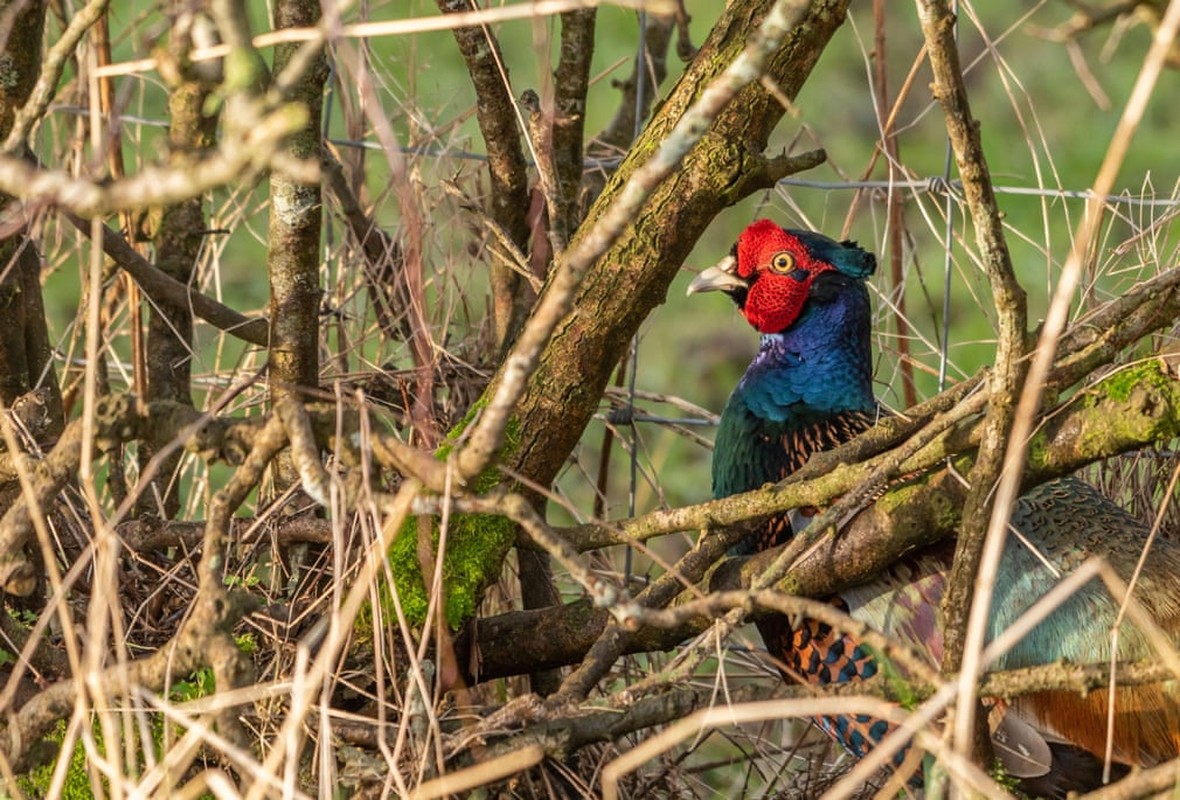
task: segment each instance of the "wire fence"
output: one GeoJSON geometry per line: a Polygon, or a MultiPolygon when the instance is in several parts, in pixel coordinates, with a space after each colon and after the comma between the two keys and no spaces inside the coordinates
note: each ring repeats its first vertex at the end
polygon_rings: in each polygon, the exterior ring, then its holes
{"type": "MultiPolygon", "coordinates": [[[[791,177],[780,179],[777,185],[828,191],[861,190],[903,190],[928,193],[933,196],[956,195],[962,190],[961,181],[937,176],[913,177],[902,180],[820,180],[791,177]]],[[[993,184],[993,190],[998,194],[1086,201],[1094,196],[1089,189],[1082,190],[1006,184],[993,184]]],[[[413,147],[395,147],[395,152],[409,157],[464,160],[484,163],[489,158],[485,154],[460,148],[421,145],[413,147]]],[[[1169,208],[1180,207],[1180,195],[1174,194],[1168,197],[1145,197],[1124,193],[1103,195],[1103,201],[1110,204],[1155,208],[1169,208]]],[[[338,147],[384,152],[389,149],[374,141],[327,137],[327,141],[338,147]]],[[[121,113],[119,120],[121,125],[166,128],[168,124],[166,120],[121,113]]],[[[583,162],[589,168],[613,169],[622,161],[621,157],[600,158],[588,157],[583,162]]],[[[90,112],[85,108],[63,105],[52,108],[52,112],[86,117],[90,112]]],[[[533,162],[525,159],[529,166],[536,166],[533,162]]]]}

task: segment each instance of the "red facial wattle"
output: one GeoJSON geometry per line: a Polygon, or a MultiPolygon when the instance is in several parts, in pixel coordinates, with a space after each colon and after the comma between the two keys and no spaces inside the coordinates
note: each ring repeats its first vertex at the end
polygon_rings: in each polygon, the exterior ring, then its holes
{"type": "Polygon", "coordinates": [[[819,272],[831,270],[827,265],[822,265],[798,277],[790,275],[783,276],[766,273],[759,276],[750,287],[743,311],[750,324],[761,333],[778,333],[791,326],[797,319],[808,296],[812,283],[819,272]]]}
{"type": "Polygon", "coordinates": [[[742,310],[750,324],[761,333],[778,333],[791,326],[797,319],[807,298],[813,281],[819,273],[833,269],[831,265],[813,258],[801,241],[769,220],[758,220],[744,231],[736,246],[737,274],[749,283],[749,287],[742,310]],[[776,264],[776,257],[783,260],[776,264]]]}

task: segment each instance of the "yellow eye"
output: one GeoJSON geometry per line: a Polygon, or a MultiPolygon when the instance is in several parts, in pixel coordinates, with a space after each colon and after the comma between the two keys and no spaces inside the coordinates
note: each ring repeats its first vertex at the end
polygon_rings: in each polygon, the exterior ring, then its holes
{"type": "Polygon", "coordinates": [[[789,252],[783,251],[774,255],[771,261],[771,268],[775,273],[785,274],[791,272],[795,267],[795,262],[794,258],[789,252]]]}

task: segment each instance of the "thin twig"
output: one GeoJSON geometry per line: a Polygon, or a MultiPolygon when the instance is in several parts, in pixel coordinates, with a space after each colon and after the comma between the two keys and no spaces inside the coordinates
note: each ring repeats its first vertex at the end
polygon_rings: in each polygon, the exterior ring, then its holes
{"type": "MultiPolygon", "coordinates": [[[[164,273],[135,251],[121,235],[104,225],[102,240],[103,251],[122,269],[133,277],[149,298],[176,306],[191,308],[193,313],[213,326],[249,343],[265,347],[268,340],[266,319],[247,317],[164,273]]],[[[90,235],[91,223],[77,214],[64,214],[78,230],[90,235]]]]}
{"type": "MultiPolygon", "coordinates": [[[[44,204],[50,204],[87,218],[104,216],[118,211],[168,205],[197,196],[213,188],[239,182],[270,167],[283,140],[305,123],[306,111],[298,105],[290,104],[271,110],[261,110],[238,122],[244,127],[220,138],[220,146],[198,164],[184,167],[147,166],[134,176],[109,183],[74,176],[63,170],[38,168],[23,158],[0,155],[0,190],[21,198],[20,209],[7,212],[3,221],[9,225],[17,215],[44,204]]],[[[285,168],[299,170],[299,177],[310,182],[318,179],[318,163],[285,163],[285,168]]]]}

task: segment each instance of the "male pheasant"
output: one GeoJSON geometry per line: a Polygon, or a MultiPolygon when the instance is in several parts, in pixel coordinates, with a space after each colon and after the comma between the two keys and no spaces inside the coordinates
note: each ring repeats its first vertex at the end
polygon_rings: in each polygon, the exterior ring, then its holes
{"type": "MultiPolygon", "coordinates": [[[[837,242],[817,233],[784,229],[769,220],[758,220],[743,232],[728,257],[693,280],[688,293],[716,290],[727,292],[752,326],[762,334],[761,348],[726,404],[720,423],[713,457],[713,494],[722,498],[783,479],[817,451],[833,447],[872,425],[879,412],[872,390],[871,317],[866,281],[876,268],[875,257],[850,242],[837,242]]],[[[1010,536],[994,594],[989,639],[999,634],[1058,581],[1041,556],[1065,575],[1091,555],[1103,555],[1125,580],[1133,571],[1147,535],[1145,527],[1084,482],[1071,478],[1051,482],[1027,493],[1018,503],[1011,521],[1040,555],[1010,536]]],[[[1023,753],[996,747],[1008,770],[1031,796],[1059,797],[1099,785],[1106,738],[1107,692],[1097,690],[1086,695],[1045,691],[1010,701],[1003,732],[1021,732],[1023,753]]],[[[907,559],[870,584],[845,591],[831,600],[855,617],[927,654],[936,669],[943,655],[937,621],[951,549],[944,546],[907,559]]],[[[993,668],[1008,669],[1054,662],[1105,663],[1110,660],[1110,634],[1119,610],[1102,586],[1093,581],[1049,617],[993,668]]],[[[844,682],[874,675],[878,667],[868,649],[814,621],[776,617],[760,621],[759,632],[789,679],[819,683],[844,682]]],[[[1113,752],[1118,765],[1149,765],[1180,755],[1180,703],[1169,688],[1151,685],[1117,689],[1113,752]]],[[[1180,631],[1180,547],[1157,541],[1139,579],[1137,596],[1174,639],[1180,631]]],[[[878,719],[820,719],[821,726],[857,757],[864,754],[889,731],[878,719]]],[[[746,553],[784,543],[802,518],[794,514],[769,521],[743,548],[746,553]]],[[[1124,623],[1119,636],[1119,660],[1138,660],[1153,654],[1141,632],[1124,623]]]]}

